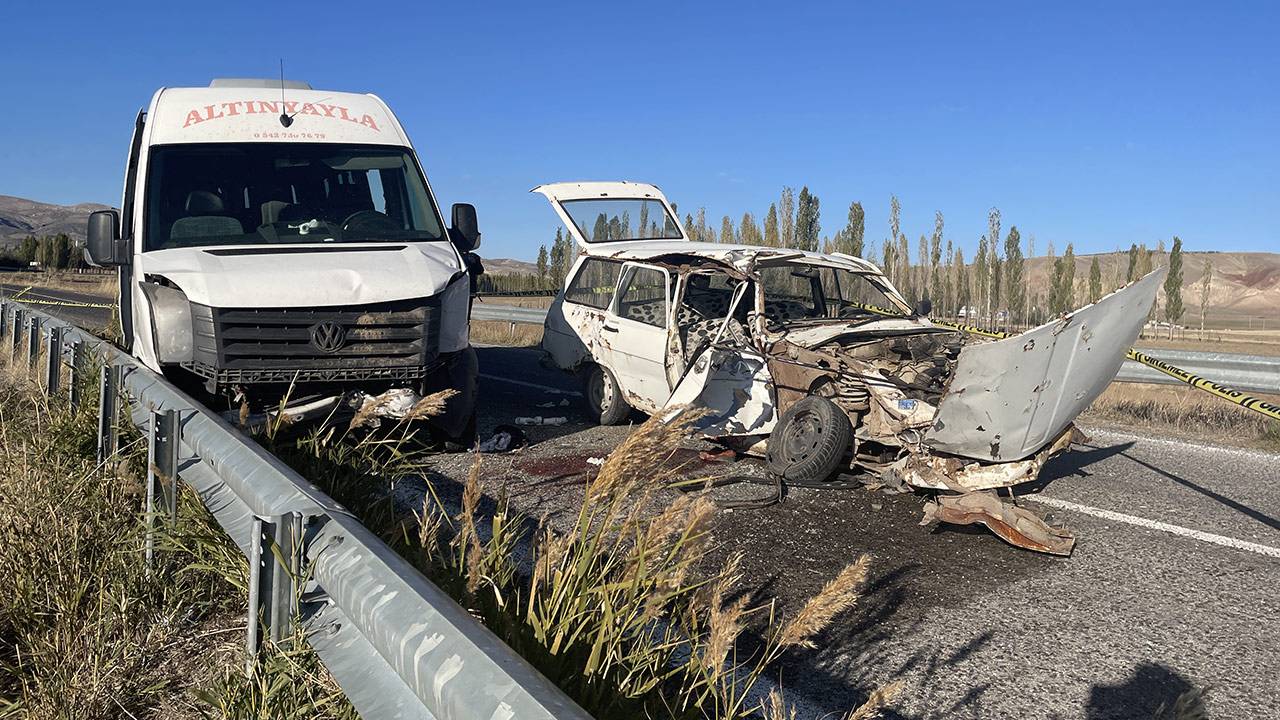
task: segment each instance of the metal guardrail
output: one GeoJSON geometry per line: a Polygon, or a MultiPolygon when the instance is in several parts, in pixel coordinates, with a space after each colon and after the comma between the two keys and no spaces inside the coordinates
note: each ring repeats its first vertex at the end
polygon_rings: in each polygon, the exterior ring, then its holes
{"type": "MultiPolygon", "coordinates": [[[[72,407],[80,406],[79,392],[94,358],[100,366],[99,460],[107,461],[118,449],[118,411],[126,404],[131,421],[148,436],[147,506],[149,522],[176,521],[176,477],[190,485],[247,558],[250,566],[248,651],[255,653],[266,635],[275,640],[287,635],[294,621],[363,718],[412,718],[589,719],[585,711],[352,516],[346,509],[216,415],[107,342],[50,315],[15,301],[0,302],[0,348],[25,356],[33,372],[44,347],[43,387],[51,395],[62,393],[64,368],[70,375],[65,397],[72,407]]],[[[143,557],[153,556],[150,532],[143,557]]]]}
{"type": "MultiPolygon", "coordinates": [[[[1269,393],[1280,393],[1280,357],[1273,357],[1179,350],[1157,350],[1159,358],[1195,374],[1211,378],[1215,381],[1241,390],[1269,393]]],[[[543,308],[528,308],[496,303],[475,302],[472,308],[471,318],[477,320],[533,324],[542,324],[548,311],[543,308]]],[[[1181,381],[1131,360],[1126,360],[1115,378],[1116,382],[1130,382],[1181,385],[1181,381]]]]}

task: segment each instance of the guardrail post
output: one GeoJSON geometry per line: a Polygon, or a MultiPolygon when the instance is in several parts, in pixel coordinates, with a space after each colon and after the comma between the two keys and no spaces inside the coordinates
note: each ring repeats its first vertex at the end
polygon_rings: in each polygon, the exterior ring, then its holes
{"type": "Polygon", "coordinates": [[[28,372],[34,371],[40,347],[40,318],[34,315],[29,318],[27,331],[28,347],[28,362],[27,364],[28,372]]]}
{"type": "Polygon", "coordinates": [[[13,314],[12,333],[10,337],[11,343],[11,357],[16,358],[20,342],[21,330],[23,326],[23,312],[20,307],[16,307],[13,314]]]}
{"type": "Polygon", "coordinates": [[[104,363],[101,371],[99,393],[98,442],[97,462],[100,464],[116,454],[118,447],[117,405],[120,380],[120,367],[104,363]]]}
{"type": "Polygon", "coordinates": [[[71,344],[68,387],[68,404],[71,414],[78,413],[81,403],[81,384],[84,380],[83,375],[84,364],[83,341],[77,340],[71,344]]]}
{"type": "Polygon", "coordinates": [[[251,672],[254,659],[262,643],[264,630],[271,642],[280,642],[288,633],[295,610],[296,585],[301,569],[303,517],[298,512],[264,518],[254,516],[249,556],[250,568],[246,649],[249,657],[246,662],[246,672],[251,672]]]}
{"type": "Polygon", "coordinates": [[[178,414],[175,409],[162,412],[152,410],[148,439],[148,458],[145,500],[146,530],[144,545],[144,558],[148,568],[153,564],[156,525],[162,511],[169,526],[176,525],[177,515],[178,427],[178,414]],[[157,509],[157,500],[161,501],[162,507],[157,509]]]}
{"type": "Polygon", "coordinates": [[[64,327],[50,327],[48,331],[46,353],[46,375],[45,389],[46,395],[52,398],[58,392],[61,379],[62,361],[62,342],[64,327]]]}
{"type": "Polygon", "coordinates": [[[0,300],[0,337],[3,337],[7,331],[8,324],[7,321],[9,309],[9,304],[1,299],[0,300]]]}

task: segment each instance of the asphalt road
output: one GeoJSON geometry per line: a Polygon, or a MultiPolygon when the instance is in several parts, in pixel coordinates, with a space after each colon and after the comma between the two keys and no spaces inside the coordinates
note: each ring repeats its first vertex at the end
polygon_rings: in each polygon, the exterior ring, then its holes
{"type": "MultiPolygon", "coordinates": [[[[733,550],[745,553],[745,586],[762,602],[774,597],[790,613],[847,563],[863,552],[873,556],[874,576],[862,601],[821,639],[818,650],[786,657],[781,684],[806,719],[846,711],[879,684],[901,677],[907,686],[891,718],[1152,718],[1157,708],[1191,686],[1209,687],[1210,718],[1280,718],[1280,619],[1280,456],[1086,428],[1093,437],[1088,447],[1055,460],[1022,500],[1072,528],[1079,539],[1072,558],[1055,558],[1012,548],[981,528],[920,528],[920,500],[910,495],[885,495],[864,490],[791,490],[783,503],[763,509],[720,512],[713,530],[721,548],[705,561],[712,568],[733,550]]],[[[481,348],[481,433],[521,415],[565,416],[563,426],[529,428],[531,446],[518,453],[485,456],[483,470],[487,492],[501,486],[518,508],[532,515],[568,516],[579,500],[588,458],[606,455],[629,431],[585,424],[571,377],[537,366],[537,353],[525,349],[481,348]]],[[[437,456],[429,478],[447,493],[454,492],[470,461],[467,456],[437,456]]],[[[758,486],[736,486],[717,491],[726,497],[759,495],[758,486]]],[[[396,489],[408,508],[425,488],[409,484],[396,489]]]]}
{"type": "MultiPolygon", "coordinates": [[[[72,305],[57,306],[40,304],[38,308],[89,329],[100,329],[109,325],[112,319],[112,311],[108,309],[79,307],[72,305]]],[[[22,294],[22,298],[39,301],[75,304],[101,304],[115,300],[105,301],[101,296],[62,290],[50,290],[42,288],[31,288],[22,294]]],[[[7,283],[0,283],[0,292],[7,298],[27,289],[26,285],[7,283]]]]}
{"type": "MultiPolygon", "coordinates": [[[[1280,657],[1280,455],[1207,446],[1089,428],[1090,446],[1055,460],[1023,501],[1076,531],[1079,543],[1072,558],[1049,557],[1012,548],[981,528],[920,528],[920,502],[916,497],[849,490],[792,490],[780,506],[720,513],[714,532],[724,549],[745,551],[747,584],[761,599],[774,598],[792,612],[857,554],[872,553],[875,573],[865,599],[824,638],[818,651],[788,658],[782,683],[790,699],[803,701],[805,718],[849,709],[876,685],[901,676],[908,684],[894,718],[1153,718],[1157,707],[1191,686],[1208,687],[1211,718],[1280,718],[1280,688],[1275,667],[1280,657]]],[[[485,347],[481,352],[485,416],[481,428],[525,414],[564,414],[572,424],[530,431],[535,444],[516,459],[494,457],[488,476],[499,476],[520,505],[535,513],[571,509],[580,496],[562,474],[585,468],[585,457],[604,455],[627,431],[583,424],[570,377],[538,367],[535,351],[485,347]],[[574,403],[562,410],[536,405],[568,399],[574,403]]],[[[759,496],[761,487],[748,486],[723,492],[759,496]]],[[[444,473],[458,478],[461,467],[449,467],[444,473]]]]}

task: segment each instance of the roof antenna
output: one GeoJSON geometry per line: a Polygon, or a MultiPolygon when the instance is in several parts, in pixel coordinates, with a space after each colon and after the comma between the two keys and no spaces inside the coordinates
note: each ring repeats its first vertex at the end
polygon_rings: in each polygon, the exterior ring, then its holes
{"type": "Polygon", "coordinates": [[[281,57],[280,62],[280,77],[281,99],[281,114],[278,119],[283,127],[288,128],[292,125],[293,119],[286,111],[285,98],[285,84],[283,66],[283,60],[281,57]]]}

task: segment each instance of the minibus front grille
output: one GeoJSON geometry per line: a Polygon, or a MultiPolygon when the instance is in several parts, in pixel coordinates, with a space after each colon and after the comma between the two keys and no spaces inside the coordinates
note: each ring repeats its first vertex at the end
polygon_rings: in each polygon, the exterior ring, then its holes
{"type": "Polygon", "coordinates": [[[283,377],[319,377],[336,380],[356,380],[364,378],[409,379],[420,377],[436,358],[440,327],[440,297],[433,297],[363,305],[302,308],[212,308],[193,303],[193,357],[190,368],[198,374],[222,382],[278,382],[283,377]]]}

